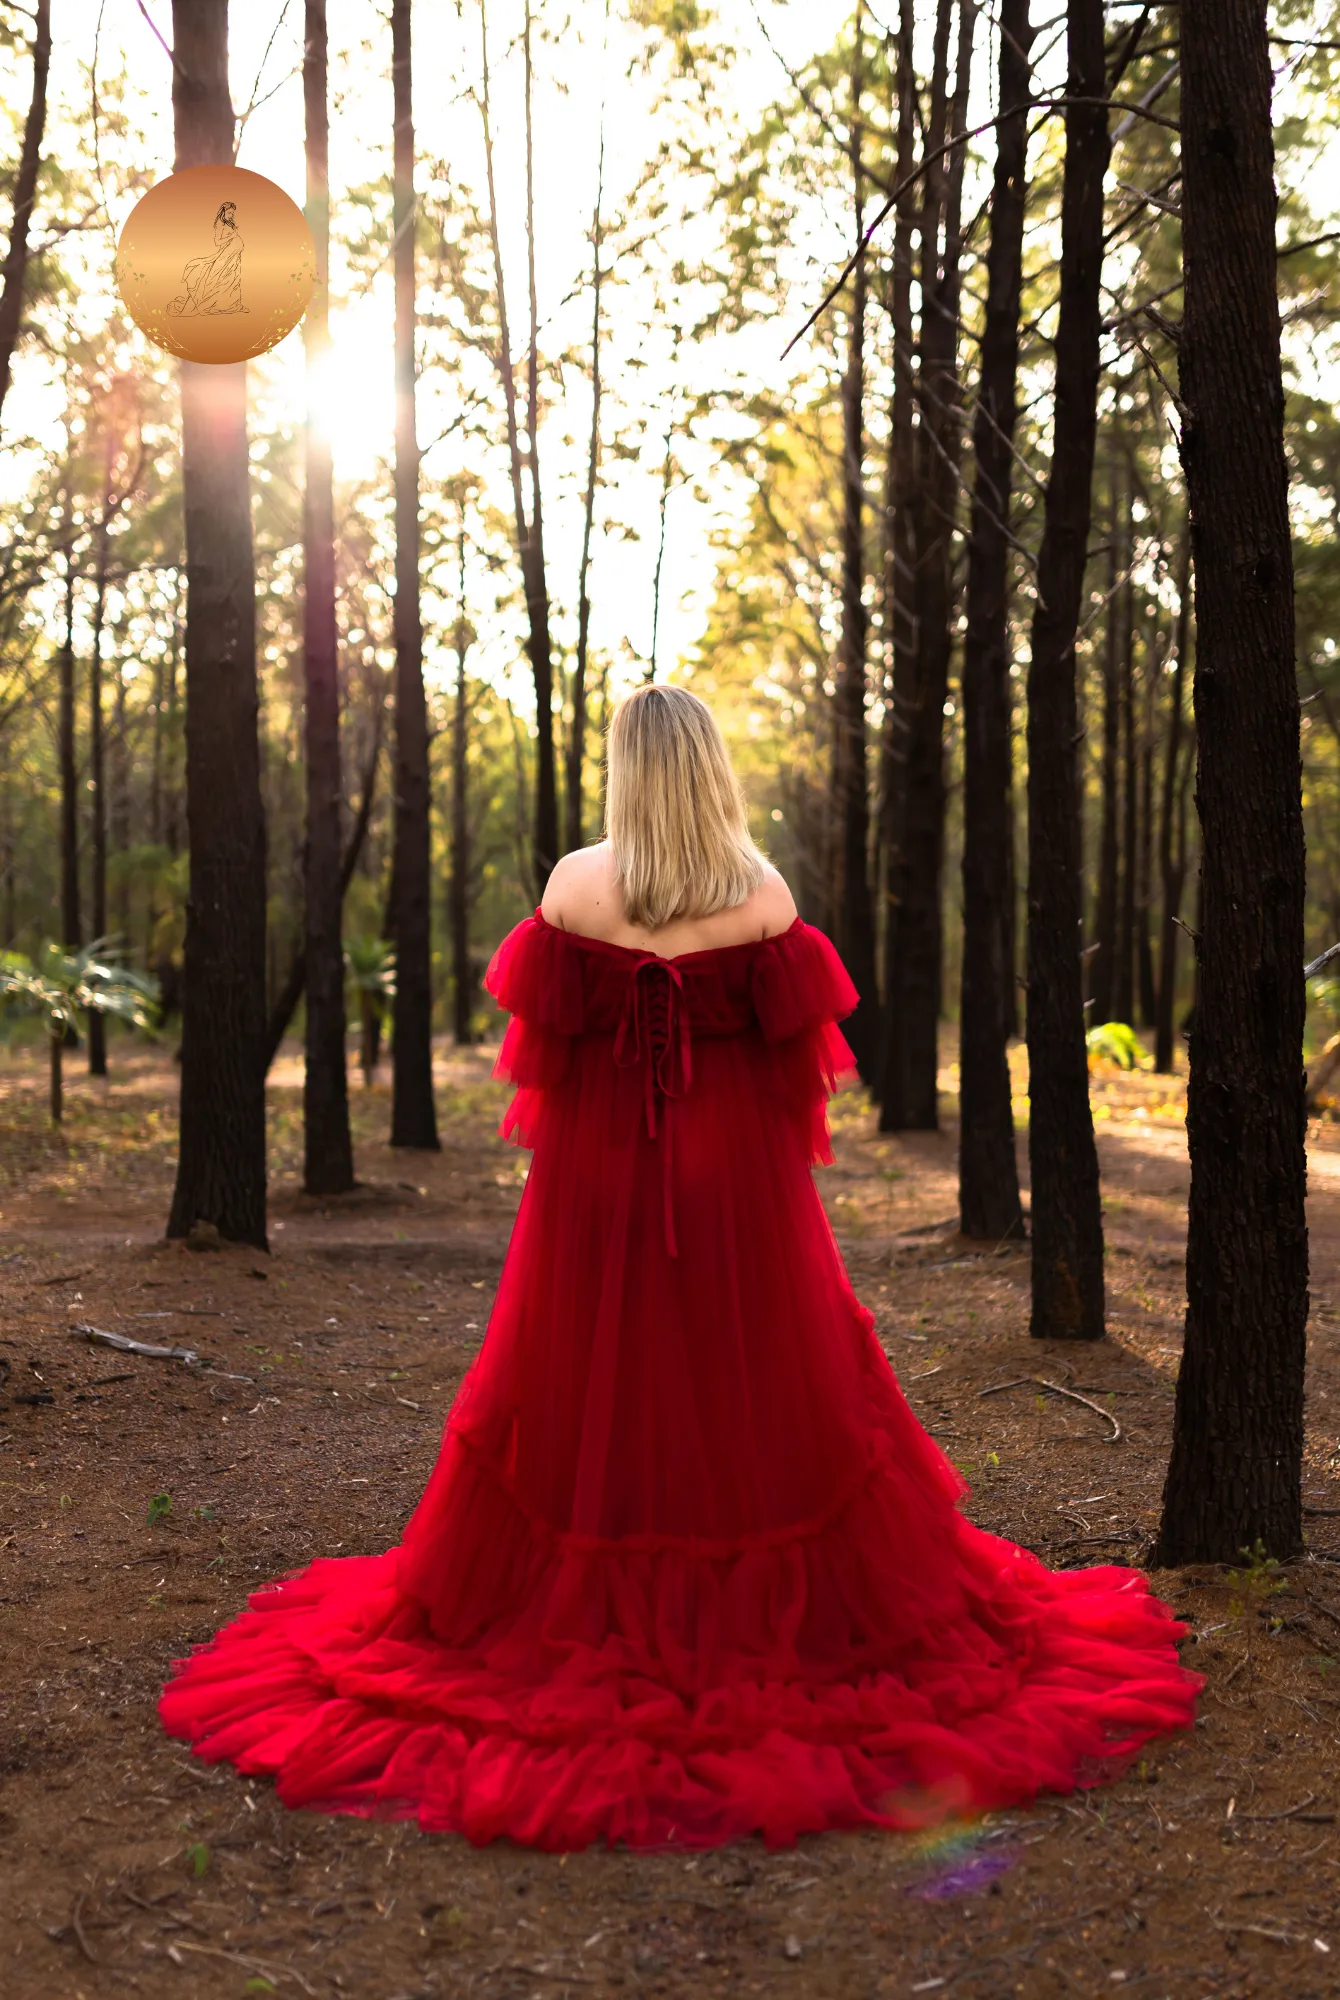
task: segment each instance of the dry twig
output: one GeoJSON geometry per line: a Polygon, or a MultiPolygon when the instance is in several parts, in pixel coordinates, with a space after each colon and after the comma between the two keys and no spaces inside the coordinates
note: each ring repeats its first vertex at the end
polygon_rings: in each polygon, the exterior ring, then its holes
{"type": "Polygon", "coordinates": [[[1123,1437],[1122,1427],[1114,1414],[1080,1393],[1042,1378],[1030,1377],[1016,1378],[1004,1383],[990,1386],[978,1392],[979,1397],[1002,1393],[1020,1386],[1033,1386],[1084,1405],[1112,1426],[1109,1442],[1116,1443],[1123,1437]]]}

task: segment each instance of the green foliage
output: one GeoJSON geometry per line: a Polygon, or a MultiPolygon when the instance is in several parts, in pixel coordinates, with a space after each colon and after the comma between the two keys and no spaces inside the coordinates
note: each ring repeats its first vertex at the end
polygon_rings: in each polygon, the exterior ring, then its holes
{"type": "Polygon", "coordinates": [[[1107,1022],[1091,1028],[1086,1035],[1086,1046],[1090,1057],[1108,1061],[1127,1071],[1149,1064],[1151,1057],[1130,1025],[1119,1022],[1107,1022]]]}
{"type": "Polygon", "coordinates": [[[169,1492],[160,1492],[150,1498],[146,1512],[146,1518],[149,1525],[154,1525],[170,1517],[173,1510],[173,1501],[169,1492]]]}
{"type": "Polygon", "coordinates": [[[1309,1003],[1316,1006],[1331,1023],[1333,1027],[1340,1022],[1340,977],[1335,974],[1333,965],[1306,982],[1309,1003]]]}
{"type": "Polygon", "coordinates": [[[1239,1549],[1244,1566],[1228,1571],[1228,1582],[1230,1586],[1230,1614],[1237,1622],[1261,1612],[1272,1597],[1289,1589],[1289,1583],[1280,1561],[1267,1553],[1263,1542],[1259,1537],[1253,1546],[1239,1549]]]}
{"type": "Polygon", "coordinates": [[[159,996],[158,981],[129,967],[111,941],[103,938],[72,954],[48,940],[35,958],[13,951],[0,954],[0,1001],[20,1012],[37,1013],[50,1033],[78,1035],[81,1014],[90,1010],[113,1016],[142,1031],[152,1027],[159,996]]]}
{"type": "Polygon", "coordinates": [[[370,936],[358,936],[346,940],[344,953],[346,970],[352,991],[362,1001],[368,1002],[381,1014],[395,993],[395,954],[392,946],[386,940],[370,936]]]}

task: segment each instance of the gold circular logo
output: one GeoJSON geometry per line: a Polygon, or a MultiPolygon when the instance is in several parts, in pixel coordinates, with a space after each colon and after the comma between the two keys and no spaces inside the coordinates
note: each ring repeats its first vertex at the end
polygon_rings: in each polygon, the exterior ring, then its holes
{"type": "Polygon", "coordinates": [[[180,358],[207,363],[231,363],[264,353],[286,337],[303,318],[316,277],[313,237],[299,207],[265,176],[233,166],[208,165],[181,170],[151,189],[136,205],[119,238],[115,280],[127,312],[152,341],[180,358]]]}

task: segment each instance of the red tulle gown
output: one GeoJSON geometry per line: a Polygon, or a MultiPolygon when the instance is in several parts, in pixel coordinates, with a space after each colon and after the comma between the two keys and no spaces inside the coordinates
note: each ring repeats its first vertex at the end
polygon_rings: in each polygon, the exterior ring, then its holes
{"type": "Polygon", "coordinates": [[[450,1412],[437,1464],[400,1547],[378,1556],[323,1560],[251,1597],[250,1609],[179,1667],[160,1700],[163,1721],[203,1757],[274,1776],[288,1806],[417,1819],[424,1828],[561,1850],[605,1840],[704,1847],[760,1831],[771,1845],[823,1828],[908,1827],[1108,1776],[1149,1737],[1191,1722],[1199,1681],[1176,1658],[1180,1627],[1137,1572],[1115,1566],[1052,1574],[1031,1554],[970,1524],[957,1509],[964,1482],[913,1417],[847,1277],[810,1173],[830,1156],[824,1100],[851,1057],[836,1024],[856,993],[827,938],[801,921],[775,938],[664,959],[552,928],[538,913],[514,929],[489,966],[488,988],[512,1015],[498,1069],[518,1086],[502,1129],[534,1154],[486,1338],[450,1412]]]}

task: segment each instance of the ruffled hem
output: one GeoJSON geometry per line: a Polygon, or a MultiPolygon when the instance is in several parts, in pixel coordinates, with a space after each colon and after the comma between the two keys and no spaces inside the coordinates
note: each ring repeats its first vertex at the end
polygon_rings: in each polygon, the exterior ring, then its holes
{"type": "Polygon", "coordinates": [[[373,1558],[325,1559],[252,1597],[249,1610],[178,1667],[159,1704],[165,1726],[207,1760],[274,1777],[285,1805],[416,1821],[425,1829],[566,1852],[602,1839],[635,1847],[709,1847],[759,1832],[772,1847],[827,1828],[919,1828],[953,1815],[1017,1805],[1112,1777],[1150,1738],[1190,1723],[1201,1680],[1177,1662],[1178,1623],[1136,1572],[1113,1568],[1051,1574],[1034,1557],[951,1516],[944,1558],[921,1602],[887,1566],[893,1475],[879,1469],[809,1536],[734,1552],[558,1545],[501,1493],[498,1477],[467,1450],[455,1459],[462,1523],[480,1506],[492,1517],[496,1595],[513,1606],[465,1646],[440,1637],[444,1614],[422,1602],[423,1580],[397,1549],[373,1558]]]}

